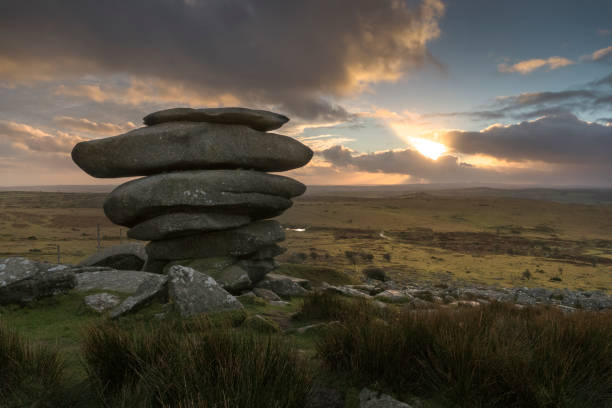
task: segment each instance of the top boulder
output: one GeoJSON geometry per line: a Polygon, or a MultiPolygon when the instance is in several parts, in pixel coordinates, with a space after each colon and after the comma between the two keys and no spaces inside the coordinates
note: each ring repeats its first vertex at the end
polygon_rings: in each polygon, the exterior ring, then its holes
{"type": "Polygon", "coordinates": [[[146,125],[150,126],[167,122],[185,121],[194,122],[203,122],[225,124],[234,124],[243,125],[259,131],[268,131],[278,129],[290,119],[285,116],[268,111],[234,107],[229,107],[225,108],[204,108],[200,109],[184,108],[175,108],[158,111],[145,116],[143,120],[146,125]]]}

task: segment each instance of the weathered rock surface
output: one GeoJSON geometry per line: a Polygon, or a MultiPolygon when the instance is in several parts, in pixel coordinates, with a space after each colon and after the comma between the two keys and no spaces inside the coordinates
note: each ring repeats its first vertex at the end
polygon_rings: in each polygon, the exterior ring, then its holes
{"type": "Polygon", "coordinates": [[[264,131],[268,131],[277,129],[290,120],[286,116],[263,110],[256,110],[238,107],[226,107],[222,108],[203,108],[199,109],[187,108],[175,108],[158,111],[145,116],[143,120],[146,125],[150,126],[167,122],[185,121],[194,122],[202,122],[228,124],[235,124],[247,126],[255,130],[264,131]]]}
{"type": "Polygon", "coordinates": [[[250,288],[252,283],[247,272],[244,269],[237,265],[232,265],[222,270],[199,270],[199,271],[208,275],[215,279],[219,285],[232,294],[238,294],[242,291],[250,288]]]}
{"type": "Polygon", "coordinates": [[[269,301],[280,301],[281,299],[277,294],[270,290],[262,288],[254,288],[252,292],[253,293],[258,297],[265,299],[269,301]]]}
{"type": "Polygon", "coordinates": [[[171,267],[168,274],[169,276],[168,291],[170,300],[182,317],[187,317],[209,312],[241,309],[243,307],[236,298],[219,286],[213,278],[190,268],[178,265],[171,267]]]}
{"type": "Polygon", "coordinates": [[[172,266],[179,265],[192,268],[206,274],[220,272],[238,262],[238,259],[234,257],[225,256],[220,256],[216,257],[187,259],[171,261],[166,264],[162,273],[167,274],[172,266]]]}
{"type": "Polygon", "coordinates": [[[278,263],[273,259],[247,259],[239,261],[239,263],[248,273],[250,280],[254,283],[259,282],[264,276],[278,267],[278,263]]]}
{"type": "Polygon", "coordinates": [[[76,274],[76,291],[101,290],[106,290],[124,293],[135,293],[144,282],[152,278],[155,279],[161,275],[139,271],[121,271],[109,268],[105,270],[92,272],[85,272],[76,274]]]}
{"type": "Polygon", "coordinates": [[[137,129],[122,135],[78,143],[72,150],[72,158],[75,163],[91,176],[105,178],[151,175],[164,172],[207,169],[234,169],[238,168],[277,172],[289,170],[303,166],[312,158],[313,153],[311,149],[293,138],[271,133],[265,133],[240,125],[188,122],[170,122],[137,129]]]}
{"type": "Polygon", "coordinates": [[[144,306],[157,297],[166,297],[166,285],[168,281],[168,275],[152,274],[153,276],[148,277],[137,289],[135,293],[124,300],[117,306],[110,311],[109,316],[112,318],[116,318],[130,312],[133,312],[144,306]]]}
{"type": "Polygon", "coordinates": [[[163,259],[174,260],[190,258],[202,258],[224,256],[241,257],[255,252],[260,248],[274,244],[284,239],[284,232],[279,223],[273,220],[264,220],[252,223],[236,229],[210,232],[190,236],[150,242],[146,247],[148,255],[156,259],[163,259]]]}
{"type": "Polygon", "coordinates": [[[135,239],[146,241],[163,239],[190,235],[203,232],[236,228],[247,224],[251,222],[251,218],[246,215],[241,215],[214,213],[180,213],[165,214],[142,222],[136,225],[127,232],[128,237],[135,239]]]}
{"type": "Polygon", "coordinates": [[[147,259],[146,251],[143,244],[137,243],[126,243],[110,247],[105,248],[91,255],[78,263],[77,266],[97,266],[108,267],[120,270],[130,270],[134,271],[141,270],[147,259]]]}
{"type": "Polygon", "coordinates": [[[45,263],[33,261],[25,258],[15,257],[17,258],[6,258],[0,259],[0,304],[6,304],[15,303],[22,304],[45,297],[67,292],[76,286],[75,274],[70,267],[66,265],[45,263]]]}
{"type": "Polygon", "coordinates": [[[359,394],[360,405],[358,406],[361,408],[411,408],[411,405],[401,402],[397,400],[386,394],[381,393],[364,388],[359,394]]]}
{"type": "Polygon", "coordinates": [[[290,277],[284,275],[272,274],[267,274],[255,287],[270,290],[281,297],[285,298],[297,296],[304,296],[309,292],[297,283],[290,277]]]}
{"type": "Polygon", "coordinates": [[[174,212],[201,212],[210,211],[218,213],[245,215],[258,219],[277,215],[293,205],[289,198],[301,195],[306,189],[302,183],[286,177],[258,172],[242,170],[216,170],[214,171],[188,171],[155,175],[131,181],[121,185],[111,192],[104,204],[104,212],[110,220],[117,224],[131,227],[148,219],[174,212]]]}
{"type": "Polygon", "coordinates": [[[84,298],[84,302],[85,306],[94,311],[98,313],[101,313],[118,305],[121,301],[119,297],[115,295],[107,293],[98,293],[96,294],[89,295],[84,298]]]}

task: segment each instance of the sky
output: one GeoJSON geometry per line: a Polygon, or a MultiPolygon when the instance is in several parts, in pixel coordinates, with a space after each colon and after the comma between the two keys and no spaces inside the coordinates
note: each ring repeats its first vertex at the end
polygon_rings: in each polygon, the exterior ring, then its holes
{"type": "Polygon", "coordinates": [[[333,0],[107,0],[1,0],[0,5],[0,186],[91,184],[120,184],[120,179],[94,179],[83,172],[70,160],[70,150],[80,141],[117,135],[141,126],[147,113],[178,106],[195,107],[241,106],[286,114],[292,120],[275,132],[295,137],[316,151],[310,165],[284,173],[309,185],[363,185],[437,183],[485,185],[612,187],[612,3],[608,0],[333,0]]]}

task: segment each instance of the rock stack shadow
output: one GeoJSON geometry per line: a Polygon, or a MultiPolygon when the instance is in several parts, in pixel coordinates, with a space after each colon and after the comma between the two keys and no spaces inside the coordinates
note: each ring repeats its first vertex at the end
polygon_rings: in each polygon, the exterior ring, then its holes
{"type": "Polygon", "coordinates": [[[312,150],[295,139],[269,132],[279,128],[288,121],[287,117],[272,112],[242,108],[223,108],[201,109],[175,108],[152,113],[144,118],[145,126],[122,135],[78,143],[71,152],[74,162],[88,174],[101,178],[145,176],[120,185],[110,193],[104,204],[104,213],[114,223],[129,228],[128,237],[149,242],[146,246],[148,260],[142,270],[166,274],[171,266],[180,265],[191,267],[212,277],[229,292],[236,293],[249,289],[277,266],[274,257],[285,251],[277,244],[284,239],[284,231],[277,221],[268,219],[281,214],[292,205],[291,199],[304,193],[306,188],[302,183],[287,177],[267,173],[285,171],[305,166],[313,156],[312,150]]]}

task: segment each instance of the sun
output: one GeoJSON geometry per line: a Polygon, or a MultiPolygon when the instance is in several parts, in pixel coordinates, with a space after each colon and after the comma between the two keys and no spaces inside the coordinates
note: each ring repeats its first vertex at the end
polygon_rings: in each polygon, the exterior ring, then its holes
{"type": "Polygon", "coordinates": [[[432,141],[428,139],[410,137],[409,140],[413,146],[420,154],[433,160],[436,160],[447,151],[446,146],[440,143],[432,141]]]}

